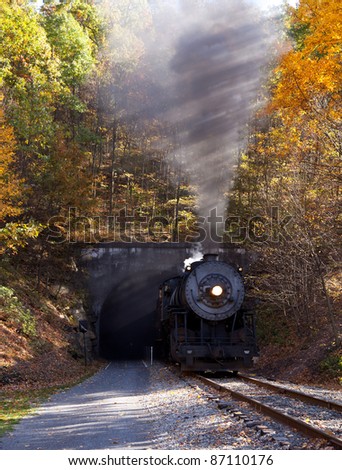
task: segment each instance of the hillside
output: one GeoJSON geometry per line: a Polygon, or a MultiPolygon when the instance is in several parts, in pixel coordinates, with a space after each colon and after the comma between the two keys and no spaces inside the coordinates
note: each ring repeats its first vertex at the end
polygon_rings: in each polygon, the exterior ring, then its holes
{"type": "MultiPolygon", "coordinates": [[[[73,277],[73,272],[68,270],[67,263],[59,261],[59,269],[64,268],[65,282],[41,282],[37,287],[37,278],[34,274],[34,267],[23,263],[15,266],[7,261],[2,262],[0,266],[0,326],[1,362],[0,384],[3,389],[26,390],[63,386],[76,381],[97,368],[100,365],[89,356],[87,367],[85,367],[83,337],[78,331],[78,321],[84,314],[83,305],[84,293],[73,277]]],[[[63,276],[62,272],[55,266],[54,274],[56,278],[63,276]]],[[[87,349],[90,349],[91,334],[87,332],[87,349]]]]}
{"type": "Polygon", "coordinates": [[[296,345],[279,347],[273,344],[261,347],[261,357],[253,372],[274,380],[287,381],[299,384],[308,384],[326,387],[333,389],[340,389],[342,381],[342,350],[336,347],[328,330],[322,330],[310,340],[298,341],[296,345]]]}

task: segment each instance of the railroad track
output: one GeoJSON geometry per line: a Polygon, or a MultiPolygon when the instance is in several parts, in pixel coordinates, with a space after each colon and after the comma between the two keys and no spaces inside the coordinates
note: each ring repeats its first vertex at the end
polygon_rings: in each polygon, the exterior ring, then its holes
{"type": "Polygon", "coordinates": [[[284,395],[295,398],[302,401],[313,405],[317,405],[326,408],[340,412],[342,412],[342,404],[313,396],[309,394],[295,390],[260,379],[243,374],[239,372],[238,377],[245,381],[270,390],[275,391],[284,395]]]}
{"type": "Polygon", "coordinates": [[[323,409],[325,417],[324,422],[329,421],[329,416],[332,416],[332,421],[341,423],[342,415],[340,414],[342,410],[342,406],[336,402],[332,402],[280,386],[275,384],[271,384],[262,380],[239,374],[239,376],[228,383],[222,383],[222,380],[214,379],[210,379],[201,375],[196,375],[196,377],[206,384],[225,394],[229,394],[233,399],[248,403],[250,405],[258,411],[274,420],[291,427],[308,436],[325,440],[331,444],[335,449],[342,449],[342,432],[340,423],[339,435],[326,428],[326,424],[323,429],[314,424],[319,420],[315,414],[314,408],[317,414],[323,414],[318,411],[323,409]],[[310,403],[314,411],[310,411],[307,406],[298,405],[299,401],[306,404],[310,403]],[[268,394],[263,393],[265,388],[268,390],[268,394]],[[245,382],[243,388],[241,381],[245,382]],[[275,406],[272,402],[276,402],[275,406]]]}

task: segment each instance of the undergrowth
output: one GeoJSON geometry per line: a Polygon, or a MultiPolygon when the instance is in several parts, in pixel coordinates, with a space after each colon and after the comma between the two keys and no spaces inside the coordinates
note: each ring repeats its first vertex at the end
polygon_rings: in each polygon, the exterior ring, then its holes
{"type": "Polygon", "coordinates": [[[23,334],[28,337],[32,338],[36,336],[36,322],[34,317],[31,312],[20,300],[15,294],[14,290],[6,286],[0,285],[0,307],[2,311],[1,316],[2,320],[15,325],[18,332],[23,334]]]}
{"type": "Polygon", "coordinates": [[[320,372],[327,376],[328,378],[337,379],[342,386],[342,355],[336,352],[331,352],[333,353],[328,354],[326,358],[320,362],[319,366],[320,372]]]}

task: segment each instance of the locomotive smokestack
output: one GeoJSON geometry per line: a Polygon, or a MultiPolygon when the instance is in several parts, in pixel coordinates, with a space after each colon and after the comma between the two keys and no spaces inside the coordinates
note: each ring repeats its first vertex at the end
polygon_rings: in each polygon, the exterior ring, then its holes
{"type": "Polygon", "coordinates": [[[214,254],[208,253],[203,255],[203,259],[205,262],[210,261],[218,261],[218,254],[214,254]]]}

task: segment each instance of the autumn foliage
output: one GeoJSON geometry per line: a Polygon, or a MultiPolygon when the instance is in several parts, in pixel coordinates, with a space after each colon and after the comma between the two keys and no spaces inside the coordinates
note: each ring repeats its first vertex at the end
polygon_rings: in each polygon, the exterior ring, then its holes
{"type": "Polygon", "coordinates": [[[19,179],[13,167],[15,158],[16,143],[13,128],[6,123],[4,114],[3,103],[3,96],[0,94],[0,159],[1,163],[0,172],[0,220],[3,220],[8,217],[13,217],[19,215],[21,212],[20,204],[22,203],[20,186],[22,182],[19,179]]]}
{"type": "Polygon", "coordinates": [[[286,23],[289,37],[288,50],[280,59],[279,65],[271,73],[268,90],[270,97],[266,107],[261,110],[254,123],[247,150],[242,157],[232,196],[232,210],[246,218],[259,214],[263,216],[264,224],[254,231],[256,246],[260,254],[260,276],[254,283],[259,297],[264,299],[266,309],[270,308],[288,318],[292,318],[300,334],[317,331],[325,318],[332,327],[337,342],[339,337],[337,312],[341,301],[338,291],[338,265],[340,257],[340,212],[341,146],[341,85],[342,81],[341,54],[342,23],[340,2],[332,0],[302,0],[297,9],[289,8],[286,23]],[[270,227],[281,236],[270,238],[270,227]]]}

